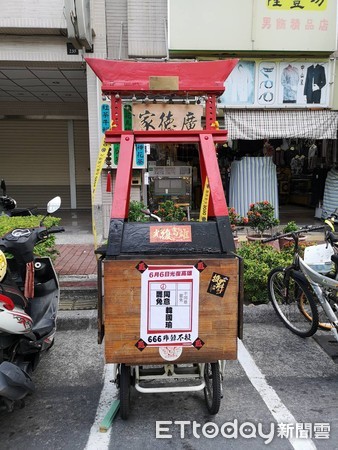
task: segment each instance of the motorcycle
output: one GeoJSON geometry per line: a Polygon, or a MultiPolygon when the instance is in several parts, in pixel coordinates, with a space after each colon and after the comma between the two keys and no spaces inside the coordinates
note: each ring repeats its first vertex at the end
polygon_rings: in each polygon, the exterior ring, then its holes
{"type": "Polygon", "coordinates": [[[30,216],[34,215],[34,211],[35,207],[31,209],[25,208],[17,208],[17,204],[15,199],[7,195],[6,183],[2,178],[1,183],[1,188],[3,192],[2,196],[0,196],[0,215],[3,214],[10,216],[30,216]]]}
{"type": "Polygon", "coordinates": [[[10,231],[0,238],[0,408],[11,412],[16,407],[24,407],[24,398],[35,391],[35,386],[31,376],[39,362],[41,355],[53,345],[56,328],[56,323],[60,292],[59,283],[51,259],[47,257],[35,257],[33,253],[35,245],[47,239],[49,235],[65,231],[63,227],[58,226],[46,227],[43,223],[46,217],[60,208],[61,204],[61,197],[56,197],[47,204],[47,214],[36,228],[21,228],[10,231]],[[11,254],[13,258],[6,258],[4,252],[11,254]]]}

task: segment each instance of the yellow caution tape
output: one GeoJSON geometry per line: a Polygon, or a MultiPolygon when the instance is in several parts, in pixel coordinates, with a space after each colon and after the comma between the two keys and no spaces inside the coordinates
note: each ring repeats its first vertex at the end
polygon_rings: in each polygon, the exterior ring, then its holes
{"type": "Polygon", "coordinates": [[[210,188],[208,180],[206,176],[205,183],[203,193],[201,206],[200,210],[199,221],[207,221],[208,217],[208,212],[210,193],[210,188]]]}
{"type": "Polygon", "coordinates": [[[96,191],[100,178],[103,166],[108,155],[109,149],[110,151],[111,144],[105,142],[105,135],[102,139],[99,153],[97,159],[94,175],[93,185],[92,192],[92,230],[94,238],[94,247],[96,250],[98,245],[97,240],[97,234],[94,213],[94,204],[96,191]]]}

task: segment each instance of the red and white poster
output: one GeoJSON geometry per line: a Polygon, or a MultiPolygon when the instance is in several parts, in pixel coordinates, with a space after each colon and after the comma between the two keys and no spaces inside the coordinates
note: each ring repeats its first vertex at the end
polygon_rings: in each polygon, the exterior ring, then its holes
{"type": "Polygon", "coordinates": [[[142,273],[141,288],[141,313],[140,336],[148,345],[157,347],[174,345],[177,346],[190,346],[198,336],[199,290],[199,281],[200,273],[193,265],[175,265],[165,266],[159,265],[153,266],[149,265],[146,270],[142,273]]]}

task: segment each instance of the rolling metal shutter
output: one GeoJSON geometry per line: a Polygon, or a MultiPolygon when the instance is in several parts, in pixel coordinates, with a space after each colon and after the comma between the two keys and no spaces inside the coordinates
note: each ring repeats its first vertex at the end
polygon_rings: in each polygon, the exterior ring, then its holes
{"type": "MultiPolygon", "coordinates": [[[[70,208],[70,200],[69,161],[68,148],[68,129],[67,120],[13,120],[0,120],[0,155],[1,159],[0,176],[6,180],[8,194],[16,199],[18,207],[30,207],[34,205],[41,209],[45,209],[47,202],[56,195],[60,195],[62,199],[62,208],[70,208]]],[[[75,154],[77,167],[76,172],[79,178],[77,192],[79,200],[78,207],[90,207],[90,187],[88,137],[88,126],[86,122],[74,122],[75,154]]]]}
{"type": "Polygon", "coordinates": [[[56,195],[61,195],[63,207],[69,204],[68,144],[67,127],[67,121],[59,120],[52,121],[40,120],[4,120],[0,122],[1,132],[1,177],[6,180],[8,193],[17,200],[18,207],[29,207],[36,204],[39,208],[45,208],[48,201],[56,195]]]}

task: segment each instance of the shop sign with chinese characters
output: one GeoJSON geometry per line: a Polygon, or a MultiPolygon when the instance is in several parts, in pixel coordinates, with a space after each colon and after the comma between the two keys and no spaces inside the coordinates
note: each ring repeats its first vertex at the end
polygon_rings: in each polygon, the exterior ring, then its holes
{"type": "MultiPolygon", "coordinates": [[[[133,164],[133,169],[143,169],[147,167],[147,155],[150,151],[150,146],[151,145],[147,144],[138,143],[134,145],[133,164]]],[[[112,147],[112,161],[111,168],[117,168],[120,150],[120,144],[112,144],[111,149],[112,147]]]]}
{"type": "Polygon", "coordinates": [[[134,103],[133,106],[133,129],[136,130],[150,131],[161,130],[173,131],[190,130],[201,130],[201,118],[203,114],[203,107],[200,105],[185,105],[179,104],[159,103],[155,104],[151,103],[147,104],[134,103]]]}
{"type": "Polygon", "coordinates": [[[321,0],[262,0],[255,3],[255,15],[256,19],[253,24],[253,33],[255,50],[293,51],[303,51],[307,52],[322,51],[335,51],[331,48],[334,44],[337,26],[336,22],[337,6],[337,1],[321,0]]]}
{"type": "Polygon", "coordinates": [[[315,11],[322,11],[326,10],[327,6],[328,0],[267,0],[267,8],[271,10],[294,10],[315,11]]]}
{"type": "Polygon", "coordinates": [[[161,243],[180,242],[191,242],[192,240],[191,225],[158,225],[156,226],[150,226],[150,235],[149,237],[150,243],[156,243],[163,242],[161,243]]]}
{"type": "Polygon", "coordinates": [[[267,52],[289,54],[298,54],[309,55],[317,53],[329,55],[336,51],[337,37],[337,0],[246,0],[234,1],[214,0],[212,9],[204,0],[170,0],[168,7],[169,29],[169,40],[168,45],[171,52],[190,51],[196,54],[201,48],[211,52],[222,52],[232,49],[245,53],[254,52],[267,52]],[[208,16],[208,20],[213,26],[212,33],[203,32],[196,24],[200,22],[200,17],[208,16]]]}
{"type": "Polygon", "coordinates": [[[140,338],[149,345],[158,347],[171,345],[182,346],[190,346],[198,337],[199,291],[200,272],[193,266],[188,265],[174,266],[165,266],[158,265],[149,267],[142,273],[141,288],[141,313],[140,338]]]}

